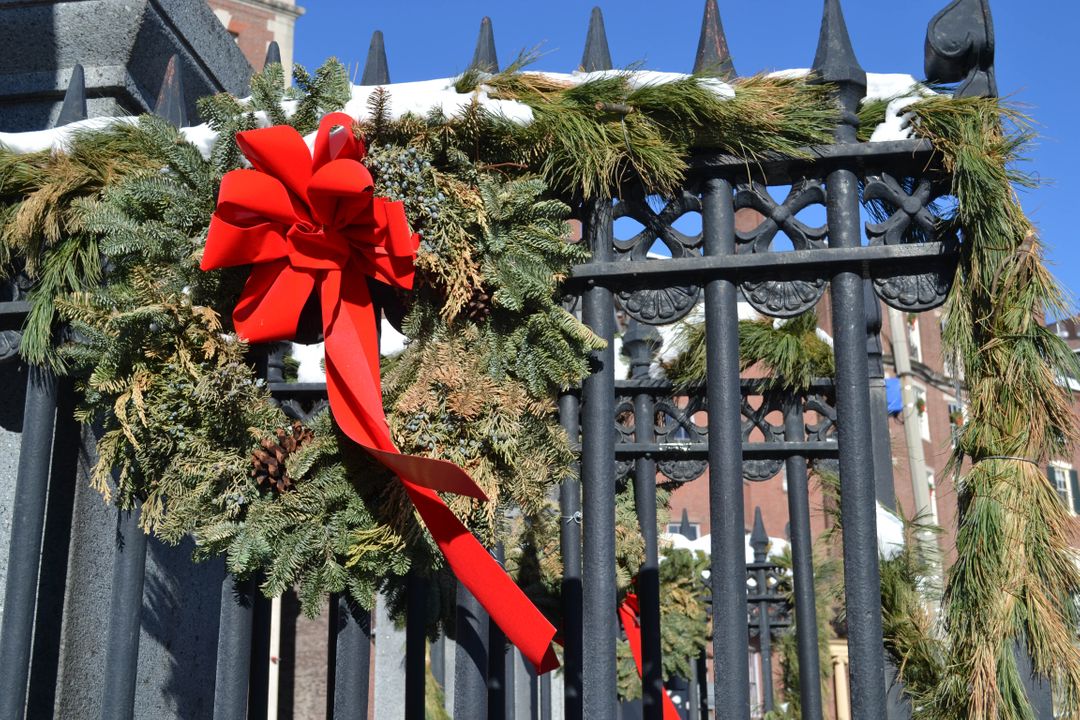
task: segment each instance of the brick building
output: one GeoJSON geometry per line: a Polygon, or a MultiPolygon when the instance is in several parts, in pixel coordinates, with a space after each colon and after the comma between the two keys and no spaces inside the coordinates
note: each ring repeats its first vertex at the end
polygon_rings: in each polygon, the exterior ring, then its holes
{"type": "Polygon", "coordinates": [[[288,77],[292,69],[295,21],[304,13],[304,8],[297,5],[295,0],[208,0],[210,7],[236,41],[240,49],[251,65],[257,69],[262,68],[269,43],[276,40],[280,48],[282,61],[288,77]]]}

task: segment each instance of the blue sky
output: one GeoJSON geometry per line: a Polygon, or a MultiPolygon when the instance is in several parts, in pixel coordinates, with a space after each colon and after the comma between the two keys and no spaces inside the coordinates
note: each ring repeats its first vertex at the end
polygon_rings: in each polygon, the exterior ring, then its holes
{"type": "MultiPolygon", "coordinates": [[[[500,63],[506,65],[522,49],[538,46],[546,53],[534,68],[570,72],[580,63],[589,11],[596,2],[495,0],[363,2],[351,0],[299,0],[308,9],[296,27],[296,61],[311,68],[333,55],[352,67],[363,65],[372,30],[384,31],[392,82],[451,76],[463,70],[471,60],[481,17],[492,17],[500,63]]],[[[1036,122],[1040,137],[1025,168],[1043,178],[1043,187],[1023,194],[1024,207],[1040,228],[1054,273],[1071,294],[1080,294],[1080,249],[1074,239],[1075,206],[1080,200],[1080,81],[1075,70],[1075,47],[1080,41],[1080,3],[1062,0],[990,0],[996,29],[998,82],[1001,93],[1020,104],[1036,122]]],[[[815,0],[720,0],[720,8],[736,68],[742,76],[774,69],[810,66],[817,40],[822,2],[815,0]]],[[[670,0],[660,3],[625,0],[601,4],[615,67],[641,63],[650,70],[689,71],[693,65],[704,0],[670,0]]],[[[871,72],[905,72],[921,78],[923,72],[923,45],[927,21],[949,0],[905,0],[901,2],[846,0],[844,8],[856,52],[864,68],[871,72]]]]}

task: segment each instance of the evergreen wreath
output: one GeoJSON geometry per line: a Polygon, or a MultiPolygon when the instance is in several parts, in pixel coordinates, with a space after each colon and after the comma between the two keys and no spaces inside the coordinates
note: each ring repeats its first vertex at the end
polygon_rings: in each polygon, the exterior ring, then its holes
{"type": "MultiPolygon", "coordinates": [[[[277,65],[254,79],[250,100],[216,96],[200,104],[218,138],[208,158],[163,121],[152,118],[76,133],[63,151],[21,154],[0,148],[0,260],[6,275],[23,271],[34,283],[21,349],[26,360],[80,377],[80,418],[100,429],[93,485],[125,508],[141,503],[143,528],[170,543],[193,534],[200,557],[224,552],[230,572],[264,575],[263,590],[271,596],[297,584],[309,613],[325,592],[348,592],[361,606],[411,567],[430,572],[440,561],[394,482],[343,441],[325,413],[310,422],[311,435],[281,458],[291,485],[280,491],[252,477],[253,453],[288,422],[252,369],[251,351],[233,335],[228,318],[244,272],[201,273],[197,266],[220,177],[242,163],[234,132],[268,124],[291,124],[304,134],[349,100],[351,90],[343,67],[331,61],[312,76],[298,68],[290,92],[277,65]]],[[[753,77],[733,82],[734,96],[721,97],[713,81],[695,77],[638,85],[630,73],[607,73],[576,83],[521,71],[525,58],[501,74],[463,74],[456,88],[528,105],[533,121],[515,124],[475,102],[449,118],[440,110],[394,118],[388,92],[375,91],[359,131],[368,139],[378,194],[404,200],[410,223],[423,239],[416,265],[422,280],[404,322],[409,348],[384,367],[385,395],[395,438],[404,451],[452,459],[466,467],[496,502],[484,505],[451,500],[483,542],[505,536],[502,508],[542,517],[547,492],[572,471],[570,447],[554,419],[553,393],[585,376],[587,355],[600,341],[557,303],[560,282],[585,251],[565,240],[570,208],[584,199],[614,197],[627,181],[660,195],[679,186],[693,150],[719,150],[751,161],[770,150],[799,157],[807,145],[828,143],[838,115],[828,87],[797,78],[753,77]]],[[[961,511],[956,561],[944,587],[945,637],[931,648],[947,671],[916,686],[920,717],[1029,717],[1013,653],[1014,642],[1024,642],[1038,672],[1059,684],[1066,714],[1080,709],[1080,653],[1074,643],[1080,621],[1074,601],[1080,582],[1067,539],[1065,511],[1037,467],[1074,443],[1070,392],[1057,379],[1077,375],[1076,361],[1063,342],[1037,322],[1045,313],[1066,311],[1013,187],[1026,181],[1011,169],[1028,137],[1022,118],[997,100],[933,96],[908,106],[914,134],[932,140],[953,179],[954,223],[963,238],[959,270],[945,309],[945,341],[966,378],[971,406],[956,449],[961,511]]],[[[864,134],[884,120],[887,102],[870,101],[860,113],[864,134]]]]}

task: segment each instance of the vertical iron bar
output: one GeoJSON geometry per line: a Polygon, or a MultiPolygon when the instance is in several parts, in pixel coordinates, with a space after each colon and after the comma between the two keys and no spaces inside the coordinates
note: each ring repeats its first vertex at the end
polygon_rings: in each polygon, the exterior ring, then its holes
{"type": "MultiPolygon", "coordinates": [[[[792,566],[794,578],[794,601],[802,717],[806,720],[819,720],[823,717],[815,589],[814,584],[807,463],[805,457],[792,455],[786,461],[792,566]]],[[[805,442],[805,430],[803,410],[799,397],[790,394],[785,401],[784,416],[784,439],[789,442],[805,442]]]]}
{"type": "Polygon", "coordinates": [[[515,650],[513,646],[508,646],[505,656],[505,682],[506,692],[504,700],[504,706],[505,720],[515,720],[516,716],[517,706],[516,690],[517,686],[516,680],[517,658],[515,655],[515,650]]]}
{"type": "Polygon", "coordinates": [[[552,691],[551,672],[544,674],[540,680],[540,720],[552,720],[552,699],[551,695],[552,691]]]}
{"type": "Polygon", "coordinates": [[[238,581],[231,573],[227,573],[222,581],[213,720],[229,720],[246,717],[250,665],[254,593],[258,592],[253,579],[238,581]]]}
{"type": "MultiPolygon", "coordinates": [[[[852,718],[886,717],[886,702],[876,519],[876,503],[866,341],[866,320],[863,279],[860,273],[846,268],[835,273],[831,285],[835,345],[838,433],[845,586],[848,627],[849,666],[852,718]]],[[[827,218],[830,248],[850,248],[862,245],[858,180],[854,167],[846,164],[829,173],[827,180],[827,218]]],[[[837,144],[855,143],[858,120],[855,113],[865,88],[843,83],[838,91],[844,118],[836,130],[837,144]]]]}
{"type": "Polygon", "coordinates": [[[696,720],[704,720],[707,718],[709,709],[708,696],[708,676],[707,658],[704,650],[697,659],[695,670],[697,676],[698,686],[698,695],[699,713],[696,720]]]}
{"type": "Polygon", "coordinates": [[[24,714],[27,694],[42,541],[57,402],[57,380],[50,370],[31,366],[27,375],[27,386],[10,537],[3,618],[0,630],[0,671],[0,717],[21,720],[24,714]]]}
{"type": "Polygon", "coordinates": [[[885,385],[881,338],[882,320],[881,306],[869,278],[864,283],[864,299],[867,320],[866,333],[866,343],[868,359],[869,384],[872,427],[875,491],[878,502],[891,510],[896,511],[896,499],[892,466],[891,438],[889,430],[888,405],[885,385]]]}
{"type": "Polygon", "coordinates": [[[445,634],[440,630],[438,637],[431,643],[430,650],[430,664],[433,679],[441,691],[445,691],[446,687],[445,676],[445,634]]]}
{"type": "Polygon", "coordinates": [[[147,540],[147,535],[137,526],[140,506],[137,502],[135,507],[129,511],[118,511],[117,544],[114,566],[108,635],[103,676],[103,691],[101,714],[102,720],[129,720],[133,717],[135,692],[138,670],[138,660],[147,540]]]}
{"type": "MultiPolygon", "coordinates": [[[[746,612],[745,530],[743,500],[740,367],[739,363],[737,289],[735,283],[726,278],[708,281],[705,288],[705,312],[707,355],[707,395],[709,450],[709,491],[711,535],[711,584],[713,613],[714,699],[717,719],[749,720],[749,643],[746,612]]],[[[735,238],[732,187],[727,180],[713,178],[706,181],[702,199],[702,216],[705,254],[710,256],[735,254],[735,238]]]]}
{"type": "Polygon", "coordinates": [[[269,671],[271,604],[270,599],[265,597],[262,592],[257,589],[253,597],[252,634],[251,641],[252,652],[250,658],[251,667],[248,682],[249,691],[248,700],[248,716],[250,720],[261,720],[267,716],[269,693],[269,671]]]}
{"type": "Polygon", "coordinates": [[[472,720],[487,718],[487,686],[486,675],[488,664],[488,635],[489,619],[481,605],[462,583],[457,584],[457,616],[456,621],[457,647],[455,663],[454,720],[472,720]]]}
{"type": "Polygon", "coordinates": [[[405,686],[405,720],[425,720],[425,699],[426,661],[427,642],[426,637],[427,605],[427,580],[414,572],[409,573],[407,580],[406,651],[405,686]]]}
{"type": "MultiPolygon", "coordinates": [[[[563,564],[562,596],[564,624],[564,715],[567,720],[582,720],[582,610],[581,549],[581,498],[580,463],[575,463],[573,478],[564,482],[560,491],[561,521],[560,545],[563,564]]],[[[560,421],[568,436],[571,447],[579,448],[580,434],[579,397],[569,392],[560,395],[559,404],[560,421]]]]}
{"type": "MultiPolygon", "coordinates": [[[[584,430],[582,441],[583,571],[583,647],[590,649],[583,657],[583,712],[588,720],[615,720],[617,704],[615,655],[616,651],[615,504],[614,342],[614,303],[611,289],[591,284],[584,290],[582,301],[584,323],[607,342],[605,349],[590,353],[592,371],[582,384],[582,423],[584,430]]],[[[594,262],[609,261],[613,254],[612,237],[613,209],[611,201],[597,200],[586,205],[584,232],[594,262]]]]}
{"type": "MultiPolygon", "coordinates": [[[[636,585],[640,608],[642,652],[642,704],[643,720],[663,720],[663,696],[664,692],[662,664],[659,570],[656,501],[657,462],[649,455],[634,462],[634,487],[636,511],[645,546],[644,559],[638,573],[636,585]]],[[[648,378],[654,349],[660,344],[660,337],[653,328],[644,329],[637,321],[631,321],[623,339],[624,352],[630,356],[631,376],[636,379],[648,378]]],[[[642,392],[634,396],[634,430],[636,443],[648,444],[655,442],[655,403],[652,394],[642,392]]]]}
{"type": "Polygon", "coordinates": [[[354,718],[366,718],[368,714],[371,641],[371,624],[370,613],[351,602],[345,593],[331,595],[330,633],[332,637],[330,648],[331,653],[332,683],[329,689],[333,720],[350,720],[354,718]]]}
{"type": "MultiPolygon", "coordinates": [[[[769,614],[769,601],[758,602],[759,610],[759,650],[761,669],[764,711],[769,714],[774,708],[774,693],[772,673],[771,642],[771,628],[769,614]]],[[[758,569],[755,574],[758,583],[757,592],[764,596],[767,590],[767,572],[763,569],[758,569]]]]}
{"type": "Polygon", "coordinates": [[[26,709],[28,718],[49,717],[53,714],[57,695],[60,661],[63,643],[62,628],[77,473],[80,454],[82,426],[74,417],[77,399],[73,382],[69,379],[58,380],[56,417],[53,438],[48,495],[45,514],[45,525],[42,541],[30,678],[26,709]]]}
{"type": "MultiPolygon", "coordinates": [[[[493,620],[489,620],[489,644],[488,687],[488,720],[503,720],[513,716],[514,687],[512,683],[512,673],[508,673],[508,667],[514,660],[511,649],[507,644],[505,634],[493,620]]],[[[496,545],[495,554],[496,560],[502,565],[505,561],[505,554],[502,542],[496,545]]]]}

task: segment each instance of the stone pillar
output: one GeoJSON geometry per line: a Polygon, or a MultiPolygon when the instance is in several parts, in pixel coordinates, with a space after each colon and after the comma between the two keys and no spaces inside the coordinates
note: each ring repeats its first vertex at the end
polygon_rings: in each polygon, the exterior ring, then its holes
{"type": "Polygon", "coordinates": [[[195,101],[200,97],[224,91],[245,95],[252,70],[239,48],[206,3],[187,0],[62,0],[28,3],[23,0],[0,0],[0,104],[0,132],[36,131],[53,126],[60,112],[63,96],[75,64],[80,62],[85,70],[89,117],[142,114],[151,110],[161,86],[167,62],[174,53],[180,57],[188,118],[197,119],[195,101]]]}

